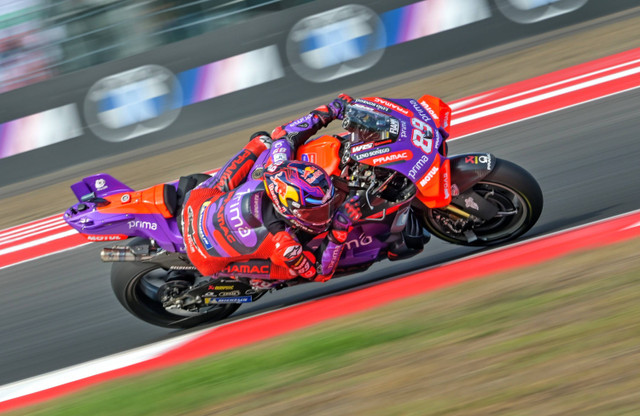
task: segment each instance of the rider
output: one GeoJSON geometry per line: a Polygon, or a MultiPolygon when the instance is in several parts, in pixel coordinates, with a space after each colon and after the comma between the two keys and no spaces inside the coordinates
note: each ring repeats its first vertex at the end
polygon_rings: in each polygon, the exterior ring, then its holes
{"type": "Polygon", "coordinates": [[[307,162],[290,160],[299,146],[334,119],[342,119],[347,107],[354,99],[342,93],[329,104],[318,107],[305,116],[275,129],[270,137],[266,132],[253,133],[249,143],[213,177],[203,182],[187,194],[182,212],[182,230],[189,258],[203,275],[213,275],[232,263],[256,259],[269,259],[277,267],[271,267],[269,278],[282,280],[300,276],[313,281],[327,281],[334,275],[351,224],[361,217],[359,198],[354,195],[336,209],[337,197],[329,175],[319,167],[307,162]],[[260,221],[268,231],[261,245],[248,251],[229,231],[225,207],[231,201],[241,200],[242,194],[237,195],[235,189],[245,181],[259,155],[266,150],[270,150],[263,175],[264,190],[260,190],[259,202],[245,205],[247,221],[260,221]],[[314,236],[329,231],[320,248],[321,256],[316,263],[315,255],[303,247],[314,236]]]}

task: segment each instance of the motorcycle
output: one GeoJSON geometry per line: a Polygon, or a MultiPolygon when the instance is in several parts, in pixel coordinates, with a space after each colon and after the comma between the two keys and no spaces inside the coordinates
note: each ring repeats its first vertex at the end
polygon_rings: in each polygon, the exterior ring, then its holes
{"type": "MultiPolygon", "coordinates": [[[[487,153],[448,154],[446,139],[449,135],[451,108],[439,98],[425,95],[418,99],[363,98],[352,103],[343,120],[344,134],[324,135],[310,139],[298,149],[296,158],[319,165],[330,175],[337,191],[344,198],[355,193],[363,196],[363,216],[350,230],[334,278],[366,271],[373,263],[387,259],[395,262],[419,254],[432,235],[453,244],[472,246],[490,246],[514,240],[529,230],[537,222],[543,207],[542,191],[533,176],[520,166],[487,153]]],[[[269,260],[257,259],[230,265],[214,276],[202,276],[188,259],[181,233],[180,212],[187,192],[211,176],[204,174],[192,174],[170,183],[162,183],[140,191],[134,190],[107,174],[102,173],[84,178],[70,187],[79,201],[64,213],[65,222],[92,241],[103,242],[127,240],[125,244],[102,248],[101,255],[103,261],[112,263],[111,276],[112,289],[120,303],[133,315],[151,324],[167,327],[186,328],[226,318],[244,303],[254,302],[269,292],[308,282],[304,279],[270,280],[264,278],[270,267],[269,260]]],[[[260,189],[268,151],[257,160],[242,188],[249,194],[260,189]]],[[[235,225],[232,217],[228,224],[238,238],[259,240],[267,231],[261,223],[235,225]]],[[[313,250],[319,247],[325,235],[318,235],[306,245],[313,250]]]]}

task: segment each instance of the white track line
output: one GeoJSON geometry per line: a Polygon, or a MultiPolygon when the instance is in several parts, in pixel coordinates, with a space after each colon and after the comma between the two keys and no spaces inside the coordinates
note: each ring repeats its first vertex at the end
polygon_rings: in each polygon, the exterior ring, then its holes
{"type": "MultiPolygon", "coordinates": [[[[206,330],[196,332],[152,344],[66,368],[1,386],[0,387],[0,402],[6,401],[38,392],[83,379],[147,361],[168,352],[197,337],[206,330]]],[[[205,331],[211,331],[210,327],[205,331]]]]}
{"type": "Polygon", "coordinates": [[[30,248],[62,238],[73,235],[78,234],[76,230],[72,229],[61,233],[52,235],[35,240],[17,245],[0,250],[0,255],[3,255],[30,248]]]}
{"type": "Polygon", "coordinates": [[[599,78],[550,92],[511,103],[475,113],[467,116],[459,117],[452,121],[450,125],[456,125],[481,118],[491,115],[538,102],[569,93],[588,88],[611,81],[640,73],[640,67],[638,67],[600,78],[599,78]]]}
{"type": "MultiPolygon", "coordinates": [[[[630,62],[599,70],[550,84],[535,88],[522,92],[514,94],[495,100],[484,102],[478,105],[464,108],[462,108],[465,102],[457,105],[457,110],[456,114],[458,114],[495,104],[521,96],[530,94],[534,92],[545,90],[575,81],[593,76],[602,73],[608,72],[612,70],[621,68],[635,64],[640,63],[640,59],[630,61],[630,62]]],[[[491,95],[493,94],[486,94],[483,96],[491,95]]],[[[469,101],[477,101],[475,100],[466,100],[469,101]]],[[[496,93],[500,93],[499,89],[496,93]]],[[[453,104],[451,107],[454,108],[453,104]]]]}

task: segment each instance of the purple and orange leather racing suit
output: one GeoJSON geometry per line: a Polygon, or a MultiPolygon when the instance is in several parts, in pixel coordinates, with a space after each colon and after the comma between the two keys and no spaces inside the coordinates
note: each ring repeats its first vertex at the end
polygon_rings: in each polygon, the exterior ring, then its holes
{"type": "Polygon", "coordinates": [[[272,134],[273,143],[269,149],[269,136],[257,135],[213,177],[203,182],[187,194],[182,213],[182,230],[189,259],[203,275],[213,275],[222,271],[231,273],[236,270],[255,278],[290,279],[299,275],[315,281],[328,281],[335,272],[351,223],[360,217],[356,201],[347,201],[336,213],[333,224],[319,250],[321,254],[317,264],[314,254],[304,249],[296,235],[300,233],[287,225],[277,214],[263,187],[257,186],[252,189],[237,189],[244,182],[262,152],[269,151],[264,167],[291,159],[299,146],[333,120],[342,118],[344,107],[353,100],[347,96],[342,95],[331,103],[317,108],[305,116],[275,129],[272,134]],[[254,263],[256,259],[271,260],[271,267],[254,263]]]}

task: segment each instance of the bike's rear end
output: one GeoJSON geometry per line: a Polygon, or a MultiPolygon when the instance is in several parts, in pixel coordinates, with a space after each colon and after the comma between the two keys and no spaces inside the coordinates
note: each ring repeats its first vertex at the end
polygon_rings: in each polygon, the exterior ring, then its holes
{"type": "Polygon", "coordinates": [[[172,184],[159,184],[137,192],[106,174],[98,174],[86,178],[72,185],[72,189],[79,202],[70,207],[64,214],[65,221],[72,227],[84,235],[91,241],[115,241],[135,237],[152,238],[160,248],[171,251],[183,251],[183,243],[176,219],[176,214],[178,198],[176,186],[172,184]]]}
{"type": "Polygon", "coordinates": [[[213,302],[200,307],[168,302],[174,295],[194,286],[206,287],[209,278],[203,278],[192,265],[186,256],[178,219],[185,193],[210,176],[201,174],[186,176],[173,183],[156,185],[140,191],[136,191],[106,174],[99,174],[85,178],[71,187],[78,201],[63,214],[65,221],[89,240],[95,242],[111,242],[125,240],[117,245],[101,248],[102,261],[112,262],[111,281],[114,292],[121,304],[131,313],[141,319],[158,326],[189,328],[205,321],[221,319],[233,313],[240,305],[235,303],[213,302]]]}

